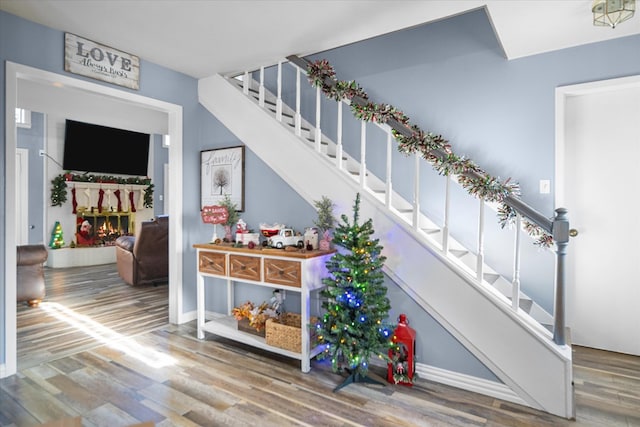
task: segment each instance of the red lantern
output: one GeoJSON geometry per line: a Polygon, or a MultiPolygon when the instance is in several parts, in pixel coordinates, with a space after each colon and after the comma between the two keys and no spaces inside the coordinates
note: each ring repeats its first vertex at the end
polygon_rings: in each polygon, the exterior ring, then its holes
{"type": "Polygon", "coordinates": [[[415,369],[415,345],[416,331],[409,326],[405,314],[400,314],[397,326],[393,334],[393,340],[394,345],[389,351],[389,356],[393,362],[388,364],[388,382],[403,385],[412,386],[415,369]]]}

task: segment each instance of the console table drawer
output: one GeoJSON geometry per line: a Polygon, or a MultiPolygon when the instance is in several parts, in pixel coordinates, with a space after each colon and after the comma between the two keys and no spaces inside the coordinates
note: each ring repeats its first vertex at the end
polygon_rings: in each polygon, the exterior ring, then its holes
{"type": "Polygon", "coordinates": [[[255,281],[261,281],[260,264],[261,259],[258,257],[235,255],[229,255],[229,276],[240,279],[243,279],[255,281]]]}
{"type": "Polygon", "coordinates": [[[226,274],[226,269],[225,254],[221,253],[209,252],[200,252],[198,262],[198,268],[200,272],[225,276],[226,274]]]}
{"type": "Polygon", "coordinates": [[[283,285],[300,288],[301,286],[301,263],[297,261],[292,261],[266,258],[264,260],[264,280],[270,283],[283,285]]]}

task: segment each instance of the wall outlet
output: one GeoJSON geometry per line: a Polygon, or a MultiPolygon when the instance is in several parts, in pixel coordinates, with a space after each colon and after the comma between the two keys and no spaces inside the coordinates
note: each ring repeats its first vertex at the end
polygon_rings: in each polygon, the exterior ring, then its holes
{"type": "Polygon", "coordinates": [[[550,192],[550,180],[540,180],[539,185],[539,190],[540,194],[549,194],[550,192]]]}
{"type": "Polygon", "coordinates": [[[42,157],[46,154],[45,153],[43,149],[41,149],[37,152],[40,154],[38,155],[42,157]]]}

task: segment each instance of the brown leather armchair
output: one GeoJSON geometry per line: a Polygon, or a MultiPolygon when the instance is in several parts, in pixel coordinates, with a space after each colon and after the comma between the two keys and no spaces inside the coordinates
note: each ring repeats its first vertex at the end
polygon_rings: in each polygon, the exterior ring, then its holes
{"type": "Polygon", "coordinates": [[[45,296],[46,292],[45,288],[44,269],[43,265],[49,256],[46,247],[40,243],[35,245],[23,245],[17,246],[17,285],[16,289],[17,297],[17,302],[21,302],[25,301],[32,307],[37,307],[45,296]]]}
{"type": "Polygon", "coordinates": [[[142,222],[137,236],[121,236],[116,241],[116,258],[118,273],[125,282],[130,285],[137,285],[149,283],[159,283],[168,281],[168,242],[169,238],[168,233],[169,225],[168,216],[159,216],[151,220],[142,222]]]}

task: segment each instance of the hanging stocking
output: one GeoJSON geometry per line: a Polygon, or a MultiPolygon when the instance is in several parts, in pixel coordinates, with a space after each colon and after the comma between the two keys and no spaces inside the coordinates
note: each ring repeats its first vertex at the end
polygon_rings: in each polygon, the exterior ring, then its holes
{"type": "Polygon", "coordinates": [[[121,212],[122,210],[122,205],[120,195],[121,193],[119,189],[117,190],[115,190],[114,193],[117,199],[117,212],[121,212]]]}
{"type": "Polygon", "coordinates": [[[92,206],[91,201],[91,190],[90,188],[86,188],[84,191],[84,193],[86,197],[87,203],[86,201],[86,206],[90,208],[92,206]]]}
{"type": "Polygon", "coordinates": [[[72,196],[72,213],[75,214],[77,213],[77,207],[76,190],[74,186],[71,190],[72,196]]]}
{"type": "Polygon", "coordinates": [[[131,212],[136,212],[136,210],[134,202],[134,193],[132,190],[130,193],[129,191],[129,196],[130,208],[131,212]]]}
{"type": "Polygon", "coordinates": [[[107,200],[107,204],[108,210],[112,212],[113,211],[112,207],[112,203],[111,198],[112,193],[111,189],[107,189],[106,192],[107,200]]]}
{"type": "Polygon", "coordinates": [[[104,191],[103,189],[99,189],[98,204],[98,212],[101,213],[103,208],[102,207],[104,196],[104,191]]]}

